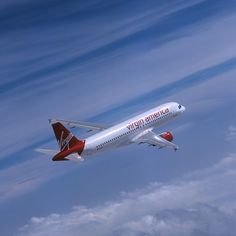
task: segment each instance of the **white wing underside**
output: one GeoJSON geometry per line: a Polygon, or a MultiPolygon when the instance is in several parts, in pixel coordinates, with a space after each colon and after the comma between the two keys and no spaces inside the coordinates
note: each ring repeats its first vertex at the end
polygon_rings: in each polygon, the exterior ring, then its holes
{"type": "Polygon", "coordinates": [[[49,119],[49,122],[52,123],[59,122],[68,126],[72,128],[78,127],[81,128],[89,129],[89,131],[93,130],[97,130],[98,131],[104,130],[110,127],[111,126],[106,125],[102,125],[88,122],[76,121],[67,120],[55,119],[49,119]]]}
{"type": "Polygon", "coordinates": [[[152,146],[156,146],[160,148],[167,147],[172,148],[176,151],[178,148],[179,147],[175,144],[171,142],[170,142],[163,138],[159,135],[155,134],[152,130],[147,130],[138,135],[133,139],[133,142],[140,143],[138,144],[145,143],[146,143],[152,146]]]}

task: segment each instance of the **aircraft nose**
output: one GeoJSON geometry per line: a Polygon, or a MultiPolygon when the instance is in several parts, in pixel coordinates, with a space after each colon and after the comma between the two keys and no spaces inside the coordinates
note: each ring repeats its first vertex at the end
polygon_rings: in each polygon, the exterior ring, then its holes
{"type": "Polygon", "coordinates": [[[177,113],[181,114],[186,110],[185,106],[179,104],[177,109],[177,113]]]}

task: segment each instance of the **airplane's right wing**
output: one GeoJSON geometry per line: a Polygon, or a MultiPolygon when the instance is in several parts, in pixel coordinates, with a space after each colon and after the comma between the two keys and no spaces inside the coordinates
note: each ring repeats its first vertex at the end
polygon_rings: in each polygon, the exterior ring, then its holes
{"type": "Polygon", "coordinates": [[[52,123],[59,122],[63,124],[67,125],[72,128],[76,127],[89,129],[90,130],[95,130],[99,131],[104,130],[110,127],[111,126],[97,124],[88,122],[76,121],[65,120],[57,119],[49,119],[49,122],[52,123]]]}
{"type": "Polygon", "coordinates": [[[159,135],[155,134],[152,130],[145,130],[134,138],[133,141],[140,144],[141,143],[146,143],[152,146],[156,146],[160,148],[167,147],[173,148],[176,151],[178,148],[179,147],[175,144],[171,142],[172,141],[173,137],[171,133],[169,132],[163,133],[159,135]],[[171,138],[171,141],[168,140],[169,139],[168,136],[171,136],[170,140],[171,138]]]}

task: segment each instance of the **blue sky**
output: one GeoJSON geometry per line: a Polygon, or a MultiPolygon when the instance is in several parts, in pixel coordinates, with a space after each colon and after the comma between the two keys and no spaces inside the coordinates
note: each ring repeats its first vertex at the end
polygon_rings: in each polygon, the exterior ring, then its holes
{"type": "MultiPolygon", "coordinates": [[[[236,207],[234,181],[236,174],[236,110],[235,106],[236,98],[236,54],[235,37],[236,1],[210,0],[143,1],[101,0],[79,1],[43,0],[35,2],[30,0],[20,1],[13,0],[0,2],[0,113],[1,117],[0,192],[0,229],[1,235],[88,235],[214,235],[235,235],[236,207]],[[72,162],[54,163],[48,157],[35,152],[36,147],[57,147],[51,128],[48,123],[48,118],[59,118],[90,121],[107,124],[113,124],[154,106],[176,100],[187,107],[185,114],[174,122],[155,132],[171,130],[180,149],[177,153],[165,149],[161,150],[140,145],[127,147],[103,154],[79,164],[72,162]]],[[[89,135],[81,129],[74,129],[74,134],[82,139],[89,135]]]]}

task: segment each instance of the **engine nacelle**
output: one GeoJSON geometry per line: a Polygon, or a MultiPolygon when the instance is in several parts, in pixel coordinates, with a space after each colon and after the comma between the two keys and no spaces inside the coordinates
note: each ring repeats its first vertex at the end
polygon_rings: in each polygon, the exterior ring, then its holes
{"type": "Polygon", "coordinates": [[[171,132],[165,132],[160,135],[160,136],[166,140],[170,142],[173,140],[173,136],[171,132]]]}

